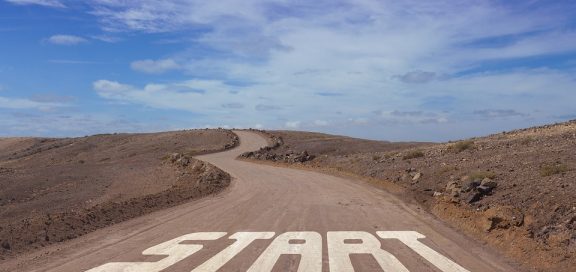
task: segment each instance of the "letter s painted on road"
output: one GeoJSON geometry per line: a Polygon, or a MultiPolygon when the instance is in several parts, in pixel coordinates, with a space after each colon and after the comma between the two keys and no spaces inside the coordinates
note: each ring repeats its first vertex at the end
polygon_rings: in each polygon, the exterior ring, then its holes
{"type": "Polygon", "coordinates": [[[197,252],[203,248],[203,245],[189,244],[180,244],[181,242],[190,240],[194,241],[211,240],[216,240],[226,235],[226,232],[200,232],[184,235],[160,244],[149,248],[142,252],[143,255],[169,255],[158,262],[113,262],[105,264],[89,270],[86,272],[108,272],[112,271],[133,272],[155,272],[160,271],[176,263],[197,252]]]}

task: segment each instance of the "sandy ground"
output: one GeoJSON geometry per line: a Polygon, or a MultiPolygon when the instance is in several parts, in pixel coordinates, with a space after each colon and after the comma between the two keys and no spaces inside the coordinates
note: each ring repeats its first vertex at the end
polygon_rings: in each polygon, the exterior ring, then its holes
{"type": "MultiPolygon", "coordinates": [[[[232,244],[234,240],[230,235],[239,232],[274,232],[267,238],[254,241],[236,255],[217,255],[217,262],[223,265],[219,271],[245,271],[261,259],[274,265],[272,271],[296,271],[299,264],[319,264],[308,269],[321,267],[320,271],[329,271],[329,250],[333,259],[339,251],[333,244],[327,245],[328,234],[337,231],[352,231],[365,233],[371,237],[376,237],[378,231],[415,231],[425,236],[419,241],[454,265],[442,271],[517,271],[515,266],[510,264],[493,252],[453,230],[420,209],[405,204],[392,195],[359,181],[331,176],[315,172],[256,164],[234,159],[241,153],[258,148],[267,144],[265,139],[254,133],[240,131],[241,146],[232,150],[198,157],[230,173],[233,178],[232,184],[222,193],[140,217],[103,229],[64,243],[57,244],[0,264],[1,271],[82,271],[113,262],[149,262],[142,265],[158,264],[170,261],[172,257],[141,255],[144,250],[183,235],[200,232],[223,232],[222,238],[209,241],[192,241],[161,248],[175,249],[191,250],[195,244],[203,244],[203,248],[190,256],[184,258],[162,271],[189,271],[208,260],[232,244]],[[289,241],[283,252],[297,250],[299,245],[320,245],[302,255],[294,254],[282,255],[276,260],[270,238],[292,231],[316,232],[322,240],[307,240],[302,236],[289,241]]],[[[382,249],[392,254],[408,271],[441,271],[433,264],[398,240],[390,239],[380,239],[382,246],[376,250],[382,258],[382,249]]],[[[351,254],[350,258],[355,271],[380,271],[379,265],[371,254],[351,254]]],[[[367,248],[366,240],[359,240],[353,237],[343,242],[361,248],[367,248]]],[[[336,271],[337,265],[333,264],[330,269],[336,271]]],[[[345,260],[349,256],[345,256],[338,260],[345,260]]]]}

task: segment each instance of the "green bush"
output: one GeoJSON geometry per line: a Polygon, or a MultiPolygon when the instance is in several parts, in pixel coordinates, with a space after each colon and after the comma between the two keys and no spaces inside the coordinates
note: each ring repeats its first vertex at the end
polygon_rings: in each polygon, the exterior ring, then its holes
{"type": "Polygon", "coordinates": [[[555,163],[557,164],[545,164],[540,166],[540,175],[543,177],[549,176],[566,172],[568,169],[567,165],[559,163],[555,163]]]}
{"type": "Polygon", "coordinates": [[[424,153],[423,152],[419,150],[415,150],[408,153],[403,156],[403,159],[406,160],[415,158],[424,157],[424,153]]]}

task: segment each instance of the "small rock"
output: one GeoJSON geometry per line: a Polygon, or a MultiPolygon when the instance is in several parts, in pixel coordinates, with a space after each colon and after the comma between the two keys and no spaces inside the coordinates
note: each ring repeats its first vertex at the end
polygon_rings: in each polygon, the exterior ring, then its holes
{"type": "Polygon", "coordinates": [[[433,197],[438,197],[442,195],[442,193],[440,192],[435,191],[433,194],[433,197]]]}
{"type": "Polygon", "coordinates": [[[415,182],[416,182],[421,178],[422,174],[419,172],[418,172],[413,176],[412,181],[415,182]]]}
{"type": "Polygon", "coordinates": [[[467,202],[470,204],[474,203],[480,200],[482,195],[478,192],[475,192],[473,193],[468,197],[467,202]]]}
{"type": "Polygon", "coordinates": [[[463,187],[462,186],[462,191],[467,192],[474,190],[474,189],[480,185],[480,182],[474,181],[467,181],[463,187]]]}
{"type": "Polygon", "coordinates": [[[446,186],[446,191],[449,192],[450,192],[459,187],[459,186],[458,182],[454,181],[449,181],[446,186]]]}
{"type": "Polygon", "coordinates": [[[477,187],[476,186],[476,190],[483,195],[485,195],[490,194],[493,188],[481,185],[477,187]]]}
{"type": "Polygon", "coordinates": [[[182,154],[176,153],[174,153],[170,155],[170,161],[173,163],[177,161],[181,156],[182,158],[182,154]]]}
{"type": "Polygon", "coordinates": [[[481,182],[481,184],[479,185],[483,186],[488,187],[492,189],[497,187],[497,182],[492,180],[493,179],[488,178],[484,178],[481,182]]]}
{"type": "Polygon", "coordinates": [[[181,157],[181,158],[177,160],[177,162],[179,165],[184,167],[189,165],[190,161],[189,158],[185,157],[181,157]]]}
{"type": "Polygon", "coordinates": [[[3,241],[1,244],[2,248],[7,249],[5,250],[10,250],[11,248],[11,246],[9,242],[7,241],[3,241]]]}

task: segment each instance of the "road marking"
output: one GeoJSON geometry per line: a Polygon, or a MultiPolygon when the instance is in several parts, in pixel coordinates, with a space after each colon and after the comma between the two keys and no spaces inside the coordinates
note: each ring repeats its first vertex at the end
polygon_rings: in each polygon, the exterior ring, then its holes
{"type": "Polygon", "coordinates": [[[113,271],[130,272],[153,272],[160,271],[176,263],[197,252],[203,248],[203,245],[191,244],[180,244],[181,242],[191,240],[216,240],[226,235],[226,232],[201,232],[195,233],[187,234],[152,247],[147,249],[142,252],[143,255],[169,255],[158,262],[116,262],[108,263],[98,267],[88,270],[90,272],[109,272],[113,271]]]}
{"type": "Polygon", "coordinates": [[[387,239],[397,239],[399,240],[410,248],[439,269],[446,272],[470,272],[456,263],[447,258],[419,241],[417,240],[425,238],[427,237],[415,231],[378,231],[377,234],[380,238],[387,239]]]}
{"type": "MultiPolygon", "coordinates": [[[[391,253],[382,249],[380,240],[369,232],[355,231],[336,231],[327,233],[328,259],[330,271],[336,272],[345,271],[354,271],[349,254],[371,254],[384,271],[391,271],[408,272],[407,268],[391,253]]],[[[287,232],[278,235],[257,259],[247,271],[252,272],[271,271],[282,254],[297,254],[301,256],[297,272],[311,272],[322,271],[322,236],[316,232],[287,232]]],[[[225,236],[227,232],[198,232],[184,235],[144,250],[142,255],[161,255],[166,257],[156,262],[111,262],[88,270],[88,272],[153,272],[160,271],[188,257],[201,250],[203,246],[199,244],[180,244],[185,241],[206,241],[217,240],[225,236]]],[[[414,231],[379,231],[375,233],[382,239],[397,239],[443,272],[470,272],[461,266],[422,243],[417,239],[422,239],[426,236],[414,231]]],[[[256,240],[261,239],[270,239],[274,237],[275,232],[238,232],[228,237],[236,241],[191,271],[196,272],[212,272],[217,271],[256,240]]]]}
{"type": "Polygon", "coordinates": [[[330,271],[337,272],[354,271],[349,254],[370,254],[373,256],[384,271],[397,272],[408,272],[408,269],[394,256],[381,248],[381,244],[379,240],[368,232],[352,231],[340,231],[336,232],[327,232],[327,238],[329,262],[330,271]],[[359,240],[362,242],[353,244],[345,243],[345,240],[359,240]]]}
{"type": "Polygon", "coordinates": [[[239,253],[254,241],[258,239],[271,239],[276,234],[273,232],[238,232],[229,237],[229,239],[236,239],[236,242],[226,248],[201,265],[195,268],[192,272],[213,272],[219,269],[231,259],[239,253]]]}
{"type": "Polygon", "coordinates": [[[322,270],[322,238],[320,234],[316,232],[287,232],[278,236],[260,256],[248,270],[250,272],[271,271],[279,257],[284,254],[297,254],[301,255],[298,272],[316,272],[322,270]],[[301,244],[291,244],[290,240],[302,240],[305,242],[301,244]]]}

